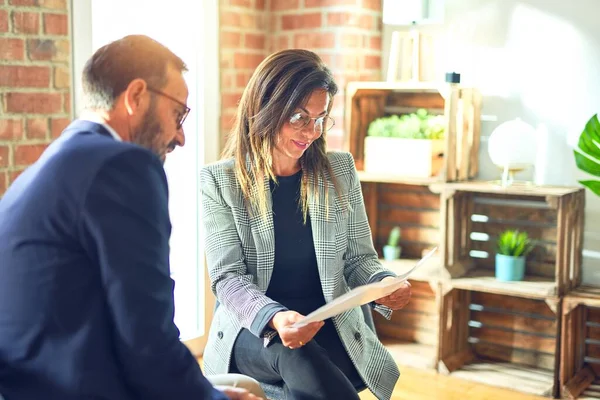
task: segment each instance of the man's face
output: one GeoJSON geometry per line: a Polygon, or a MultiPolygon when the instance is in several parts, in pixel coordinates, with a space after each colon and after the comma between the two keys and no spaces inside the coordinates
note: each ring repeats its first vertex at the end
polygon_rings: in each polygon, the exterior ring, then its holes
{"type": "Polygon", "coordinates": [[[155,153],[165,163],[166,154],[172,152],[176,146],[182,146],[186,143],[183,128],[178,126],[183,115],[187,113],[186,106],[188,95],[188,89],[181,72],[169,65],[167,69],[167,84],[161,88],[148,88],[152,99],[141,123],[132,133],[132,142],[147,148],[155,153]]]}

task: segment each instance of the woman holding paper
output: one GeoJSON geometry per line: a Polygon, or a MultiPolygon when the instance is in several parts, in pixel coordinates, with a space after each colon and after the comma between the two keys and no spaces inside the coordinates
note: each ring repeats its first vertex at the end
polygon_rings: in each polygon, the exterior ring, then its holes
{"type": "MultiPolygon", "coordinates": [[[[317,55],[308,51],[295,49],[281,51],[268,57],[258,66],[243,94],[223,161],[202,168],[201,185],[207,260],[212,289],[218,301],[204,356],[206,374],[237,371],[267,383],[283,382],[288,399],[358,399],[357,392],[367,387],[380,399],[389,399],[399,375],[395,362],[366,324],[361,309],[356,307],[328,319],[297,327],[291,326],[306,315],[355,287],[395,277],[393,273],[382,267],[373,246],[360,186],[352,156],[346,152],[326,152],[326,133],[335,123],[329,115],[337,88],[330,72],[317,55]]],[[[411,285],[405,284],[396,291],[371,305],[385,317],[408,304],[411,285]]]]}

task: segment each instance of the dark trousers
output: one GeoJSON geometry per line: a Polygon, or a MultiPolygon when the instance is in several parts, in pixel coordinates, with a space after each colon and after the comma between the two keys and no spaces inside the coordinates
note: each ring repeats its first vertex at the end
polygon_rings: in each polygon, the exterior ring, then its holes
{"type": "Polygon", "coordinates": [[[291,350],[283,345],[278,337],[265,348],[262,340],[243,328],[235,342],[232,360],[232,372],[242,373],[264,383],[279,384],[283,381],[286,399],[300,400],[327,399],[359,400],[357,392],[364,389],[365,385],[355,369],[344,348],[330,319],[310,342],[299,348],[291,350]]]}

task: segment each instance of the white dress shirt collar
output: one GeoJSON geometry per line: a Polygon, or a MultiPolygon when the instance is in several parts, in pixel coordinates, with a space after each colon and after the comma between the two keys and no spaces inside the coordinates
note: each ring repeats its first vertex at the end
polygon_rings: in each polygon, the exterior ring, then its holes
{"type": "Polygon", "coordinates": [[[109,125],[108,125],[104,119],[97,114],[93,112],[83,112],[79,119],[80,120],[88,121],[102,125],[111,135],[114,139],[118,141],[122,141],[122,139],[118,133],[109,125]]]}

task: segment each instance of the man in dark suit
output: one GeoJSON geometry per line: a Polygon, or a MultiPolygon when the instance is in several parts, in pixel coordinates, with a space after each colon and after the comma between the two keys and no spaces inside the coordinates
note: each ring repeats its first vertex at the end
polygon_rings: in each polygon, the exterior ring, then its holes
{"type": "Polygon", "coordinates": [[[189,111],[186,105],[188,91],[182,74],[186,69],[183,61],[162,45],[145,36],[129,36],[100,48],[86,64],[83,75],[84,95],[88,112],[70,125],[36,162],[19,176],[0,201],[0,393],[8,400],[33,399],[56,400],[95,399],[125,400],[142,399],[258,399],[246,391],[232,388],[215,389],[203,375],[196,360],[179,339],[179,332],[174,323],[173,283],[169,271],[169,240],[171,228],[169,216],[167,183],[163,165],[167,153],[184,144],[183,122],[189,111]]]}

